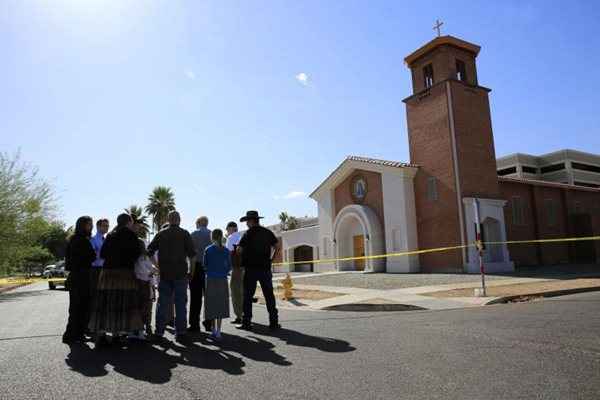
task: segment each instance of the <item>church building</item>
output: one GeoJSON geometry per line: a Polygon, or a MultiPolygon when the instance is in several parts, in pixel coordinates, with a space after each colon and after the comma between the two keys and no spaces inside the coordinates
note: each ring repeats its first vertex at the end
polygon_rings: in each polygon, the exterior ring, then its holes
{"type": "MultiPolygon", "coordinates": [[[[342,271],[348,270],[397,273],[422,272],[479,272],[478,252],[473,247],[408,256],[355,260],[343,260],[347,258],[471,244],[475,242],[478,223],[484,241],[492,242],[600,235],[600,189],[593,184],[600,181],[600,156],[565,149],[553,157],[514,155],[496,160],[489,101],[490,89],[480,85],[477,75],[476,59],[480,50],[479,46],[451,36],[439,36],[404,58],[412,77],[412,94],[405,99],[410,157],[410,162],[389,161],[357,156],[348,156],[309,196],[318,203],[318,220],[294,230],[280,232],[280,261],[307,263],[281,266],[279,270],[342,271]],[[557,179],[561,163],[564,168],[585,165],[585,179],[557,179]],[[571,162],[575,155],[586,162],[571,162]],[[524,175],[523,159],[528,169],[524,175]]],[[[600,263],[600,241],[583,241],[574,243],[491,245],[485,249],[484,260],[487,272],[511,272],[516,266],[570,263],[600,263]]]]}

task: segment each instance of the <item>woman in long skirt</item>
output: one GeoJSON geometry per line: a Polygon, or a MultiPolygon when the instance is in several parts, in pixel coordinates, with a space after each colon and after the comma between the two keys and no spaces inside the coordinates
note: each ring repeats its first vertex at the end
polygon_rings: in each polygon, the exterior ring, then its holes
{"type": "Polygon", "coordinates": [[[131,229],[133,223],[131,217],[125,213],[118,216],[116,229],[107,236],[101,251],[101,256],[104,260],[104,265],[99,280],[96,299],[92,312],[90,327],[96,334],[96,346],[101,345],[106,339],[105,333],[110,332],[112,336],[125,337],[129,332],[141,330],[143,326],[138,290],[139,286],[134,273],[135,262],[143,252],[135,233],[131,229]]]}
{"type": "Polygon", "coordinates": [[[211,337],[216,340],[221,340],[221,327],[223,318],[229,318],[229,291],[227,278],[231,269],[231,261],[230,254],[227,248],[223,246],[223,232],[219,229],[212,230],[212,238],[213,244],[206,248],[204,255],[204,264],[206,272],[205,309],[205,320],[212,320],[213,322],[211,337]]]}

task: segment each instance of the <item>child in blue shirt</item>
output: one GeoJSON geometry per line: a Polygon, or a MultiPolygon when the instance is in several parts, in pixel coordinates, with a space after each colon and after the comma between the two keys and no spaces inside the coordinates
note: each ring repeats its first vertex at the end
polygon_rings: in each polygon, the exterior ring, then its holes
{"type": "Polygon", "coordinates": [[[206,275],[205,306],[205,320],[213,320],[211,337],[216,340],[221,340],[221,327],[223,318],[229,318],[229,290],[227,278],[231,270],[231,259],[229,250],[223,246],[223,232],[219,228],[212,231],[211,237],[213,244],[206,248],[204,255],[204,264],[206,275]]]}

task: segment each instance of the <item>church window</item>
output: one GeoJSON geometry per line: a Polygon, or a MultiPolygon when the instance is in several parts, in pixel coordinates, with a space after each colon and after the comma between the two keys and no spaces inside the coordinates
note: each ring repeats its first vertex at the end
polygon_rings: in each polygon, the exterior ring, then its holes
{"type": "Polygon", "coordinates": [[[511,201],[512,209],[512,221],[514,225],[525,225],[524,218],[524,209],[523,202],[522,198],[518,196],[514,196],[511,201]]]}
{"type": "Polygon", "coordinates": [[[427,180],[427,199],[430,201],[437,201],[438,199],[437,183],[437,179],[434,177],[429,177],[427,180]]]}
{"type": "Polygon", "coordinates": [[[427,64],[423,69],[424,84],[425,88],[429,88],[429,87],[433,86],[434,80],[433,68],[432,64],[427,64]]]}
{"type": "Polygon", "coordinates": [[[467,82],[466,66],[464,62],[462,60],[456,59],[456,75],[458,80],[460,81],[467,82]]]}
{"type": "Polygon", "coordinates": [[[556,204],[553,199],[545,199],[545,204],[547,220],[547,224],[550,228],[551,227],[555,226],[557,222],[557,215],[556,204]]]}

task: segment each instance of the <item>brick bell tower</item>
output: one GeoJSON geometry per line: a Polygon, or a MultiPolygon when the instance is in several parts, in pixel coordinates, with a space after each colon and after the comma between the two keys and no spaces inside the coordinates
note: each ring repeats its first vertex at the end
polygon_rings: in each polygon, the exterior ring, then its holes
{"type": "MultiPolygon", "coordinates": [[[[481,209],[480,223],[486,218],[488,240],[506,238],[504,225],[503,202],[500,197],[488,94],[491,90],[479,85],[477,77],[476,58],[480,50],[479,46],[451,36],[439,36],[404,58],[412,76],[413,95],[403,100],[406,105],[411,163],[416,164],[420,167],[415,179],[415,193],[419,248],[424,249],[472,243],[475,239],[475,218],[474,203],[481,209]]],[[[475,272],[479,270],[477,253],[469,249],[421,255],[420,263],[424,271],[475,272]]],[[[503,248],[494,252],[489,258],[490,265],[496,263],[497,270],[509,269],[507,250],[503,248]]]]}

